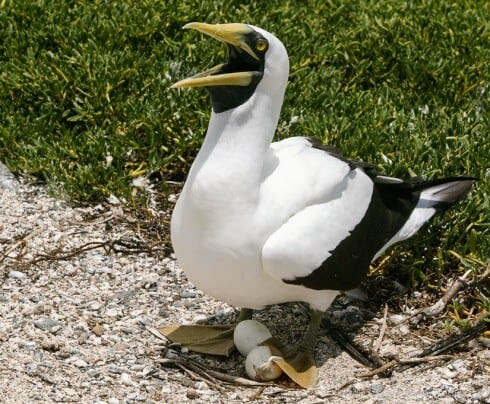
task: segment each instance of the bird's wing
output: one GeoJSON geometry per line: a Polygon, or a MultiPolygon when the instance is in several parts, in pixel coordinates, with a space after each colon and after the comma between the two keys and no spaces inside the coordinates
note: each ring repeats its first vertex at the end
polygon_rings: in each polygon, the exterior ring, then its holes
{"type": "MultiPolygon", "coordinates": [[[[357,285],[366,273],[373,255],[364,257],[363,243],[358,243],[360,236],[352,237],[355,230],[359,230],[370,204],[373,188],[372,181],[359,169],[353,169],[343,180],[344,186],[342,192],[333,194],[330,200],[307,206],[291,217],[278,229],[270,235],[262,249],[262,260],[263,270],[271,276],[288,283],[299,284],[314,289],[348,290],[357,285]],[[333,258],[335,263],[322,272],[322,277],[309,280],[311,275],[316,273],[329,258],[333,258]],[[358,262],[353,266],[348,263],[353,260],[358,262]],[[346,265],[342,265],[343,260],[346,265]]],[[[363,233],[370,230],[364,226],[363,233]]]]}
{"type": "Polygon", "coordinates": [[[307,139],[297,139],[288,144],[277,144],[275,156],[281,163],[276,170],[271,170],[270,177],[273,190],[279,191],[275,200],[269,194],[269,217],[263,221],[269,225],[279,218],[283,221],[271,230],[262,248],[262,268],[269,275],[286,283],[299,285],[312,289],[348,290],[358,286],[365,276],[373,259],[381,254],[388,246],[410,237],[439,210],[444,210],[470,191],[474,177],[460,177],[426,181],[406,181],[377,173],[373,166],[343,158],[336,151],[329,148],[320,150],[307,139]],[[304,142],[302,152],[298,153],[300,142],[304,142]],[[288,190],[296,194],[292,200],[288,190]],[[328,179],[322,178],[324,169],[328,179]],[[289,164],[293,171],[288,171],[289,164]],[[283,216],[286,211],[290,216],[283,216]]]}
{"type": "MultiPolygon", "coordinates": [[[[337,152],[333,148],[319,149],[309,138],[291,138],[272,144],[271,153],[266,162],[259,209],[265,211],[260,221],[266,223],[270,230],[262,251],[262,262],[263,270],[273,277],[287,282],[306,277],[316,270],[333,253],[331,253],[343,240],[348,239],[351,232],[362,220],[369,206],[374,187],[371,179],[356,163],[337,156],[337,152]]],[[[322,282],[314,287],[320,289],[340,289],[335,282],[322,282]]]]}
{"type": "Polygon", "coordinates": [[[340,195],[345,184],[345,179],[351,170],[345,162],[333,157],[321,150],[313,148],[311,143],[308,139],[301,137],[292,137],[279,142],[272,143],[262,171],[262,180],[260,188],[259,201],[256,217],[258,223],[264,223],[266,233],[270,234],[284,224],[288,219],[308,206],[326,201],[340,195]]]}

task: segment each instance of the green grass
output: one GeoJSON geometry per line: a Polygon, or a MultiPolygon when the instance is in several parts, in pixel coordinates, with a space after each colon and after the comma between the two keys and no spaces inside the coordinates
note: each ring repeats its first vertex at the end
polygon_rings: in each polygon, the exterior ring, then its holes
{"type": "Polygon", "coordinates": [[[66,1],[0,0],[0,159],[16,172],[26,172],[44,179],[55,194],[76,202],[94,202],[113,194],[131,199],[133,177],[157,171],[166,179],[183,179],[201,143],[211,107],[205,92],[168,90],[170,83],[224,60],[225,52],[221,45],[194,32],[182,31],[181,26],[190,21],[223,22],[249,22],[275,33],[287,46],[291,63],[291,77],[278,131],[279,137],[294,135],[315,136],[341,149],[346,156],[374,162],[385,172],[405,178],[416,175],[429,178],[467,173],[481,178],[472,194],[423,235],[395,252],[400,259],[403,250],[420,259],[399,262],[413,281],[439,282],[446,267],[460,272],[469,266],[479,272],[490,251],[489,237],[490,85],[490,3],[484,0],[416,1],[393,0],[276,2],[190,1],[66,1]],[[428,273],[440,274],[434,279],[426,279],[428,273]],[[290,125],[292,117],[300,118],[290,125]]]}

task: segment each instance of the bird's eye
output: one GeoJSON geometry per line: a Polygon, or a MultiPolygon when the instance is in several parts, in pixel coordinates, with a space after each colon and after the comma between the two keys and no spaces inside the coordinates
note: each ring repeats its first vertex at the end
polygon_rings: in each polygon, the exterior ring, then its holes
{"type": "Polygon", "coordinates": [[[256,42],[255,47],[257,51],[261,52],[265,51],[268,45],[267,41],[264,39],[260,39],[256,42]]]}

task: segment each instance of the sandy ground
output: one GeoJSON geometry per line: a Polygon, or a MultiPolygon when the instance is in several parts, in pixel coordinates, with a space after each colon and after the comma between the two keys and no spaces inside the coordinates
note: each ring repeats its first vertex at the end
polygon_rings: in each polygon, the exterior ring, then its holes
{"type": "MultiPolygon", "coordinates": [[[[178,348],[168,349],[165,341],[154,336],[147,328],[168,324],[210,321],[223,323],[233,320],[236,310],[205,295],[190,284],[170,253],[150,231],[141,232],[136,220],[129,218],[120,206],[108,204],[75,209],[64,202],[50,198],[42,187],[23,182],[10,188],[0,188],[0,402],[12,403],[49,402],[127,403],[138,402],[284,402],[319,403],[325,402],[378,403],[407,402],[473,403],[490,401],[490,354],[484,340],[465,343],[450,359],[432,362],[394,373],[389,377],[358,378],[359,374],[368,370],[347,354],[323,331],[315,353],[320,371],[318,386],[308,390],[292,388],[284,379],[274,386],[246,387],[211,381],[176,367],[161,367],[161,358],[188,357],[229,375],[244,376],[243,358],[237,353],[226,359],[180,352],[178,348]]],[[[413,308],[406,307],[405,313],[390,310],[385,334],[378,351],[385,359],[397,355],[405,357],[418,352],[432,342],[428,329],[440,335],[442,324],[424,324],[425,331],[421,332],[420,325],[395,324],[413,308]]],[[[352,334],[360,344],[368,346],[378,339],[383,320],[383,308],[367,316],[365,308],[344,298],[339,300],[326,315],[332,320],[355,327],[352,334]]],[[[267,308],[255,315],[279,338],[292,340],[300,336],[306,322],[305,311],[298,303],[267,308]]],[[[168,220],[168,212],[160,212],[161,220],[168,220]]]]}

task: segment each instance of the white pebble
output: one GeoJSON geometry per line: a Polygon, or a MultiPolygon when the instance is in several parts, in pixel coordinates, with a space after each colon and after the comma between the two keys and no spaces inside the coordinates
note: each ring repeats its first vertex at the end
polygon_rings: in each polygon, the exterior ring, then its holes
{"type": "Polygon", "coordinates": [[[9,278],[14,279],[23,279],[27,277],[27,276],[24,272],[13,270],[12,269],[9,273],[9,278]]]}
{"type": "Polygon", "coordinates": [[[122,373],[120,377],[120,380],[121,384],[129,386],[131,386],[135,385],[135,382],[132,381],[131,376],[127,373],[122,373]]]}

